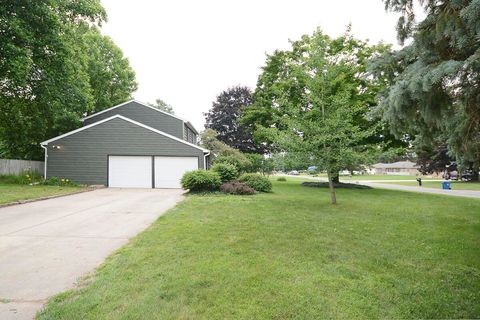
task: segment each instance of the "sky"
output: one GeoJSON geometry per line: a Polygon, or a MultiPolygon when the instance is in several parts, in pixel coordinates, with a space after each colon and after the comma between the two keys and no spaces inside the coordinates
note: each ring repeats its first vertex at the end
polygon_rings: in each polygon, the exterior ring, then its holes
{"type": "Polygon", "coordinates": [[[135,71],[139,89],[133,94],[135,99],[144,102],[154,102],[157,97],[172,105],[176,115],[192,122],[199,132],[204,129],[204,115],[211,107],[212,103],[221,92],[233,86],[242,85],[254,88],[267,54],[277,49],[289,49],[289,39],[297,40],[304,34],[311,34],[318,26],[327,34],[334,37],[342,34],[350,22],[355,37],[375,43],[382,41],[397,45],[395,27],[398,15],[386,12],[382,0],[297,0],[293,1],[275,0],[244,0],[240,1],[188,0],[101,0],[108,16],[108,22],[103,24],[102,33],[110,36],[121,49],[135,71]]]}

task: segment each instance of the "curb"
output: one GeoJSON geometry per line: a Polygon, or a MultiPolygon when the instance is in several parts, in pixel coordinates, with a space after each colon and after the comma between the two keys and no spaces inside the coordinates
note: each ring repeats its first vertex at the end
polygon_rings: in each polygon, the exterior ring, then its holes
{"type": "Polygon", "coordinates": [[[99,189],[101,189],[97,187],[88,187],[84,190],[82,190],[70,193],[50,196],[31,199],[21,200],[3,204],[0,204],[0,208],[29,203],[46,200],[62,197],[78,194],[93,191],[99,189]]]}

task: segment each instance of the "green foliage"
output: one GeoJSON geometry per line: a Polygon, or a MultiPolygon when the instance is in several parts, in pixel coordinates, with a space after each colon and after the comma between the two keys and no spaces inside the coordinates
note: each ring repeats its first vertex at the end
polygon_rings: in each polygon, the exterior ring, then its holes
{"type": "Polygon", "coordinates": [[[159,98],[155,100],[155,103],[148,103],[149,105],[154,107],[171,114],[173,115],[175,114],[172,106],[161,99],[159,98]]]}
{"type": "Polygon", "coordinates": [[[278,177],[276,180],[280,182],[285,182],[288,180],[284,177],[278,177]]]}
{"type": "Polygon", "coordinates": [[[188,190],[195,192],[214,191],[218,190],[222,182],[220,176],[216,172],[203,170],[194,170],[184,174],[181,180],[181,184],[183,189],[188,190]]]}
{"type": "Polygon", "coordinates": [[[246,170],[250,165],[250,163],[248,159],[242,154],[241,156],[230,155],[220,156],[214,159],[213,163],[215,164],[224,163],[232,165],[236,167],[239,173],[243,172],[247,171],[246,170]]]}
{"type": "Polygon", "coordinates": [[[87,60],[87,72],[90,86],[93,98],[93,108],[87,113],[94,113],[111,107],[131,99],[131,94],[137,89],[137,84],[135,80],[135,73],[129,64],[128,59],[123,56],[123,52],[113,41],[110,37],[102,35],[98,29],[93,27],[84,33],[85,48],[87,60]]]}
{"type": "Polygon", "coordinates": [[[236,166],[232,164],[226,163],[221,163],[221,162],[213,165],[211,169],[212,171],[217,173],[220,177],[222,182],[226,182],[234,180],[238,178],[239,174],[239,172],[236,166]]]}
{"type": "Polygon", "coordinates": [[[273,159],[269,158],[265,158],[265,156],[260,154],[245,154],[246,158],[250,161],[249,162],[245,167],[243,171],[251,173],[255,173],[259,172],[265,175],[270,175],[274,168],[274,163],[273,159]]]}
{"type": "Polygon", "coordinates": [[[122,57],[121,52],[108,37],[102,36],[95,26],[100,24],[107,16],[99,0],[82,0],[76,1],[58,0],[52,1],[41,0],[37,1],[6,1],[0,7],[0,99],[0,156],[19,159],[43,159],[43,150],[39,147],[39,142],[79,127],[81,116],[125,100],[136,88],[133,71],[129,68],[127,60],[122,57]]]}
{"type": "Polygon", "coordinates": [[[42,176],[38,173],[35,171],[29,169],[22,171],[22,174],[16,175],[4,175],[0,176],[0,183],[11,184],[26,184],[24,185],[33,184],[37,184],[42,182],[42,176]]]}
{"type": "Polygon", "coordinates": [[[223,183],[220,188],[221,191],[228,194],[243,195],[251,195],[255,194],[255,190],[249,186],[245,183],[240,182],[236,181],[228,181],[230,182],[223,183]]]}
{"type": "Polygon", "coordinates": [[[270,192],[272,189],[272,184],[270,180],[266,177],[259,174],[251,173],[244,173],[239,179],[240,182],[243,182],[255,190],[259,192],[270,192]]]}
{"type": "Polygon", "coordinates": [[[386,121],[397,136],[415,135],[415,145],[435,147],[446,142],[450,153],[456,156],[458,163],[470,162],[478,173],[480,162],[480,44],[479,38],[480,22],[480,5],[478,1],[448,1],[434,0],[420,1],[426,17],[422,20],[415,22],[414,0],[397,1],[384,0],[387,9],[401,14],[397,28],[399,41],[410,39],[410,44],[393,53],[387,52],[372,62],[371,70],[374,76],[387,78],[388,87],[380,93],[377,113],[386,121]]]}
{"type": "Polygon", "coordinates": [[[240,122],[243,111],[251,105],[253,101],[251,95],[251,90],[247,87],[236,86],[223,91],[212,104],[212,108],[205,114],[206,120],[205,128],[214,130],[217,134],[217,138],[228,146],[246,153],[263,153],[267,152],[267,148],[262,144],[258,144],[253,141],[252,134],[240,122]]]}
{"type": "Polygon", "coordinates": [[[49,178],[44,180],[43,183],[44,185],[53,186],[68,186],[72,187],[79,186],[81,185],[76,182],[67,178],[51,177],[49,178]]]}
{"type": "MultiPolygon", "coordinates": [[[[254,128],[256,137],[267,143],[273,143],[281,150],[289,154],[299,154],[326,172],[331,180],[337,177],[339,171],[356,167],[367,163],[371,153],[375,151],[375,144],[385,138],[382,124],[378,120],[368,119],[367,114],[375,104],[375,96],[383,86],[381,79],[372,79],[366,72],[368,59],[389,49],[383,45],[371,46],[367,43],[353,38],[349,32],[334,40],[318,30],[311,36],[304,36],[298,41],[292,42],[292,48],[288,51],[277,51],[272,55],[267,57],[267,62],[259,79],[254,96],[255,103],[245,113],[244,122],[254,128]]],[[[335,195],[332,191],[332,203],[335,195]]]]}

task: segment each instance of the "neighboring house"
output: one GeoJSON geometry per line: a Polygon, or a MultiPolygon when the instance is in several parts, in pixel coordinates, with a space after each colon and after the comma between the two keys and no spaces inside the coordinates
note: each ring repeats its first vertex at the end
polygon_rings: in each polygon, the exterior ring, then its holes
{"type": "Polygon", "coordinates": [[[185,172],[197,169],[206,169],[209,151],[197,145],[197,132],[191,123],[154,107],[132,100],[88,116],[83,119],[84,126],[80,128],[40,143],[45,150],[45,178],[56,177],[67,178],[83,184],[96,185],[103,185],[111,187],[170,188],[180,188],[180,179],[185,172]]]}
{"type": "Polygon", "coordinates": [[[419,175],[420,173],[418,169],[420,167],[413,162],[409,161],[400,161],[393,163],[377,163],[372,166],[375,174],[393,174],[402,175],[400,174],[409,175],[419,175]]]}

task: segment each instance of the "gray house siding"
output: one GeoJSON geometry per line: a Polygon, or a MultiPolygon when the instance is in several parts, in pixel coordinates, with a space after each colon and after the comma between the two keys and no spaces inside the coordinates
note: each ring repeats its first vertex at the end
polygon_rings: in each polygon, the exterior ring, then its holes
{"type": "Polygon", "coordinates": [[[183,139],[184,134],[183,129],[183,121],[171,116],[142,105],[134,101],[130,102],[111,110],[107,111],[84,120],[84,125],[88,125],[93,123],[110,117],[118,114],[156,129],[174,136],[178,138],[183,139]]]}
{"type": "Polygon", "coordinates": [[[186,125],[184,125],[184,134],[183,138],[184,140],[193,144],[197,144],[197,137],[195,133],[186,125]]]}
{"type": "Polygon", "coordinates": [[[204,155],[202,150],[164,136],[119,118],[113,119],[76,133],[48,143],[47,177],[56,177],[67,178],[85,184],[93,184],[108,185],[108,173],[107,164],[108,155],[140,155],[163,156],[183,156],[198,157],[198,168],[204,168],[204,155]],[[61,148],[52,148],[57,145],[61,148]]]}

